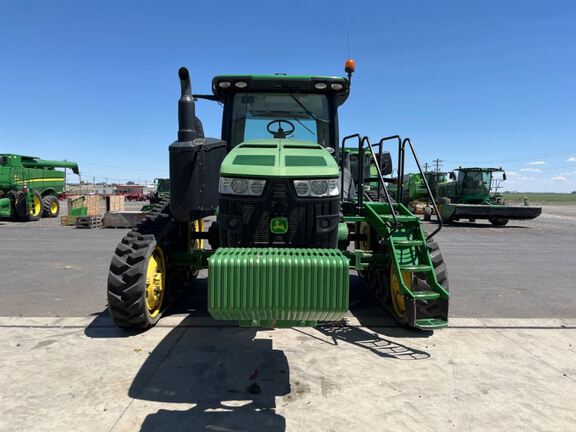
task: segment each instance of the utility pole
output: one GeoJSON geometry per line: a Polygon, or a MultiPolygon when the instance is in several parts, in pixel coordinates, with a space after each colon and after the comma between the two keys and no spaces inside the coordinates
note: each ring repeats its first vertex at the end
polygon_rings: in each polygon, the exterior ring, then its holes
{"type": "Polygon", "coordinates": [[[442,160],[438,159],[433,160],[433,162],[435,165],[435,171],[438,172],[440,171],[441,164],[442,160]]]}
{"type": "Polygon", "coordinates": [[[424,163],[424,172],[428,172],[429,164],[430,163],[424,163]]]}

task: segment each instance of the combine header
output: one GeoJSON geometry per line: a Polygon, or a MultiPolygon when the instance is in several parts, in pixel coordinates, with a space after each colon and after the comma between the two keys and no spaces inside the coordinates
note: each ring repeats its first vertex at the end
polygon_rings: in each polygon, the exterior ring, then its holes
{"type": "Polygon", "coordinates": [[[178,105],[179,139],[170,145],[170,194],[158,202],[145,221],[123,238],[112,257],[108,281],[108,302],[113,321],[121,327],[147,328],[155,324],[183,288],[187,287],[201,269],[208,268],[208,310],[215,319],[238,321],[241,326],[313,326],[319,321],[340,321],[348,310],[350,270],[357,270],[377,299],[383,303],[403,326],[429,330],[447,326],[449,293],[446,266],[433,235],[424,233],[419,218],[391,198],[385,185],[396,180],[388,177],[392,172],[392,159],[383,146],[389,142],[397,143],[399,168],[402,172],[407,148],[420,166],[410,141],[396,135],[382,138],[375,144],[358,133],[339,140],[338,109],[348,98],[354,62],[346,62],[348,77],[271,75],[224,75],[213,78],[211,95],[192,95],[188,69],[180,68],[181,96],[178,105]],[[223,104],[222,139],[204,137],[202,124],[195,114],[195,99],[215,101],[223,104]],[[216,216],[208,230],[204,230],[202,220],[208,216],[216,216]]]}

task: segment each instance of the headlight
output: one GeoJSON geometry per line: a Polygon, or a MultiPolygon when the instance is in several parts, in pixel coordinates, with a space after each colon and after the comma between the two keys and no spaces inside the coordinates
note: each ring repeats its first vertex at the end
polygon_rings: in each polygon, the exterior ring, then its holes
{"type": "Polygon", "coordinates": [[[246,179],[233,179],[231,183],[231,187],[233,192],[237,194],[245,194],[248,189],[248,183],[246,179]]]}
{"type": "Polygon", "coordinates": [[[311,181],[311,192],[315,195],[323,196],[328,190],[328,185],[327,181],[323,180],[318,180],[320,181],[311,181]]]}
{"type": "Polygon", "coordinates": [[[263,193],[266,182],[265,180],[255,179],[220,177],[219,186],[219,193],[225,194],[242,195],[259,196],[263,193]]]}
{"type": "Polygon", "coordinates": [[[339,195],[338,179],[320,179],[316,180],[294,180],[294,184],[298,197],[333,197],[339,195]]]}

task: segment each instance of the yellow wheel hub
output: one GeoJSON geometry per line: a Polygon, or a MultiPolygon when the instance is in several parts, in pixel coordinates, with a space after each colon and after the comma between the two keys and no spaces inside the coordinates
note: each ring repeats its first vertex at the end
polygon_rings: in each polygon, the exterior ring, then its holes
{"type": "MultiPolygon", "coordinates": [[[[193,226],[192,228],[194,232],[202,232],[203,230],[203,223],[202,219],[198,219],[193,222],[193,226]]],[[[193,245],[194,249],[203,249],[203,239],[197,239],[194,243],[193,245]]]]}
{"type": "Polygon", "coordinates": [[[160,247],[156,245],[149,259],[146,274],[146,305],[149,313],[152,318],[156,317],[160,313],[162,306],[165,290],[165,264],[164,255],[160,247]]]}
{"type": "Polygon", "coordinates": [[[53,200],[50,205],[50,211],[53,215],[57,213],[58,211],[58,205],[57,201],[53,200]]]}
{"type": "Polygon", "coordinates": [[[35,216],[39,215],[42,209],[42,204],[39,198],[35,195],[34,194],[33,205],[31,211],[31,215],[34,216],[35,216]]]}
{"type": "MultiPolygon", "coordinates": [[[[397,275],[396,269],[395,269],[393,264],[390,273],[390,291],[392,303],[393,308],[396,315],[400,318],[404,317],[406,314],[406,308],[404,296],[401,290],[401,285],[397,275]]],[[[404,283],[411,290],[412,280],[412,273],[408,272],[401,272],[404,283]]]]}

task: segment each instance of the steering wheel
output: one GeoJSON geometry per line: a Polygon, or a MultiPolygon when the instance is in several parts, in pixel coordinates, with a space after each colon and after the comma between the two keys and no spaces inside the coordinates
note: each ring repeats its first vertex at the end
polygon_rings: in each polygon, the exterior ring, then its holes
{"type": "Polygon", "coordinates": [[[268,132],[272,134],[274,138],[283,139],[287,138],[287,136],[293,133],[295,129],[295,127],[293,123],[287,120],[281,119],[271,121],[267,124],[267,128],[268,132]],[[288,124],[292,128],[286,132],[282,127],[282,123],[288,124]],[[275,131],[271,130],[270,128],[274,123],[278,123],[278,129],[275,131]]]}

